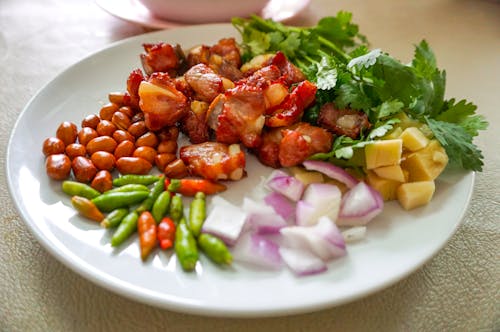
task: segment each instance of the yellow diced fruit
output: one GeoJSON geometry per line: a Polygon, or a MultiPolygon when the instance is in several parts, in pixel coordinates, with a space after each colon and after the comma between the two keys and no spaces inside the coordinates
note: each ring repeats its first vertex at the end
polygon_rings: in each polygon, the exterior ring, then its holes
{"type": "Polygon", "coordinates": [[[384,166],[373,169],[376,175],[382,178],[383,178],[400,182],[406,182],[405,174],[404,174],[403,170],[400,165],[393,165],[389,166],[384,166]]]}
{"type": "Polygon", "coordinates": [[[294,174],[294,177],[306,185],[313,183],[322,183],[324,182],[324,178],[322,174],[318,172],[312,171],[304,171],[306,172],[302,172],[294,174]]]}
{"type": "Polygon", "coordinates": [[[400,121],[397,125],[403,130],[409,127],[417,127],[422,124],[418,121],[409,117],[408,116],[405,112],[402,112],[397,115],[397,119],[398,117],[400,121]]]}
{"type": "Polygon", "coordinates": [[[409,210],[428,204],[432,198],[435,191],[435,185],[434,181],[420,181],[416,182],[413,182],[401,184],[397,189],[397,199],[404,209],[409,210]]]}
{"type": "Polygon", "coordinates": [[[401,164],[402,168],[409,172],[409,182],[422,181],[428,181],[433,180],[438,177],[445,168],[448,162],[448,157],[444,149],[437,140],[431,140],[428,145],[424,148],[408,155],[406,157],[401,164]]]}
{"type": "Polygon", "coordinates": [[[382,178],[377,175],[372,171],[367,171],[366,181],[368,185],[369,185],[380,193],[384,201],[396,200],[396,192],[397,188],[401,185],[401,182],[388,179],[382,178]]]}
{"type": "Polygon", "coordinates": [[[402,139],[404,148],[410,151],[416,151],[421,149],[425,147],[429,143],[429,139],[416,127],[408,127],[401,133],[400,138],[402,139]]]}
{"type": "Polygon", "coordinates": [[[365,160],[367,169],[372,169],[383,166],[397,165],[400,164],[401,157],[402,151],[402,139],[394,139],[392,140],[384,140],[376,141],[365,146],[365,160]]]}

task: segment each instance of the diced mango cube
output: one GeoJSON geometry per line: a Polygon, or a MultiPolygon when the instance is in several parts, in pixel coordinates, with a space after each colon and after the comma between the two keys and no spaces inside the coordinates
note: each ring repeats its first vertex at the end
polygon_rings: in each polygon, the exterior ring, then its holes
{"type": "Polygon", "coordinates": [[[428,204],[432,198],[435,191],[435,185],[434,181],[419,181],[417,182],[413,182],[401,184],[397,189],[396,193],[398,201],[402,205],[404,209],[409,210],[428,204]]]}
{"type": "Polygon", "coordinates": [[[376,168],[373,169],[376,175],[382,178],[383,178],[400,182],[406,182],[405,174],[404,174],[403,170],[400,165],[392,165],[390,166],[384,166],[376,168]]]}
{"type": "Polygon", "coordinates": [[[377,175],[372,171],[367,171],[366,183],[379,192],[385,201],[395,200],[397,196],[396,197],[396,192],[397,188],[401,185],[401,182],[396,181],[388,179],[382,178],[377,175]]]}
{"type": "Polygon", "coordinates": [[[416,127],[408,127],[401,133],[400,138],[402,139],[404,148],[410,151],[416,151],[421,149],[425,147],[429,143],[429,139],[416,127]]]}
{"type": "Polygon", "coordinates": [[[402,151],[402,139],[394,139],[392,140],[382,140],[371,143],[365,146],[365,160],[367,169],[372,169],[383,166],[397,165],[400,164],[401,157],[402,151]]]}
{"type": "Polygon", "coordinates": [[[444,149],[437,140],[431,140],[428,145],[424,148],[415,152],[411,153],[404,158],[401,163],[402,168],[409,172],[409,182],[422,181],[428,181],[433,180],[438,177],[445,168],[448,162],[448,157],[444,149]]]}

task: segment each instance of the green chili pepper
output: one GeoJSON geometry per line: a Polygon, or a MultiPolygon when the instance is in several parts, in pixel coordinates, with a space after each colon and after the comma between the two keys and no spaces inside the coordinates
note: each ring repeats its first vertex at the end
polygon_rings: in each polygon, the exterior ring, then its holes
{"type": "Polygon", "coordinates": [[[127,184],[122,186],[116,187],[105,192],[103,193],[105,194],[113,192],[123,192],[140,191],[144,191],[149,192],[150,189],[145,185],[141,184],[127,184]]]}
{"type": "Polygon", "coordinates": [[[196,192],[195,196],[190,205],[188,225],[194,236],[198,237],[200,234],[202,226],[206,217],[206,211],[205,194],[202,192],[196,192]]]}
{"type": "Polygon", "coordinates": [[[151,210],[151,212],[157,224],[159,224],[163,218],[167,213],[169,209],[171,198],[171,193],[168,191],[163,191],[158,197],[155,201],[151,210]]]}
{"type": "Polygon", "coordinates": [[[88,199],[91,199],[96,197],[100,195],[101,193],[87,184],[74,181],[67,180],[62,182],[62,189],[65,194],[72,196],[77,196],[84,197],[88,199]]]}
{"type": "Polygon", "coordinates": [[[159,180],[159,176],[155,175],[141,175],[127,174],[114,179],[113,181],[113,185],[116,186],[120,186],[128,184],[138,184],[149,185],[154,183],[159,180]]]}
{"type": "Polygon", "coordinates": [[[169,214],[172,219],[176,224],[180,222],[180,221],[183,217],[184,213],[184,208],[182,198],[180,195],[174,195],[171,199],[170,205],[169,214]]]}
{"type": "Polygon", "coordinates": [[[198,243],[202,251],[212,260],[218,264],[228,264],[228,265],[232,263],[232,255],[226,245],[222,240],[215,236],[207,233],[201,233],[198,238],[198,243]]]}
{"type": "Polygon", "coordinates": [[[115,192],[103,194],[97,197],[92,200],[99,209],[104,212],[110,212],[118,208],[127,207],[134,204],[138,204],[148,197],[149,192],[141,191],[135,191],[133,192],[115,192]]]}
{"type": "Polygon", "coordinates": [[[194,270],[199,257],[196,240],[189,229],[184,219],[182,219],[179,223],[176,229],[174,248],[175,248],[175,252],[183,270],[188,271],[194,270]]]}
{"type": "Polygon", "coordinates": [[[119,225],[123,219],[129,212],[130,211],[126,208],[119,208],[112,211],[102,220],[101,225],[102,227],[109,228],[113,228],[119,225]]]}
{"type": "Polygon", "coordinates": [[[139,215],[136,211],[132,211],[125,216],[122,221],[113,235],[111,239],[111,245],[114,247],[118,246],[130,237],[137,229],[137,224],[139,215]]]}
{"type": "Polygon", "coordinates": [[[150,211],[154,203],[158,197],[164,190],[165,189],[164,182],[164,176],[162,175],[159,179],[154,185],[151,189],[147,197],[141,204],[137,209],[137,212],[140,213],[147,211],[150,211]]]}

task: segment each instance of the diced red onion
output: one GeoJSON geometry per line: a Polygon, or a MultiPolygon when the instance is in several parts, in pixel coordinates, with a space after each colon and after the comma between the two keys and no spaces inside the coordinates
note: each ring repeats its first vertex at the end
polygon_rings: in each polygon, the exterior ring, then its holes
{"type": "Polygon", "coordinates": [[[336,220],[339,212],[341,197],[341,193],[338,187],[332,184],[322,183],[313,183],[308,186],[304,192],[302,201],[298,201],[296,208],[296,223],[303,226],[316,224],[321,216],[328,216],[331,220],[336,220]]]}
{"type": "Polygon", "coordinates": [[[214,205],[214,200],[212,200],[212,208],[202,226],[202,232],[212,234],[218,236],[228,245],[234,245],[239,237],[245,223],[247,216],[240,208],[235,206],[221,198],[216,201],[220,203],[218,205],[214,205]]]}
{"type": "Polygon", "coordinates": [[[337,225],[346,226],[355,226],[364,225],[369,222],[383,210],[383,200],[380,193],[363,182],[359,182],[357,185],[344,194],[341,203],[339,217],[337,220],[337,225]]]}
{"type": "Polygon", "coordinates": [[[335,224],[332,220],[325,216],[324,216],[319,219],[317,224],[313,226],[293,226],[282,228],[280,231],[284,239],[284,242],[286,246],[298,249],[309,251],[320,257],[323,261],[327,261],[345,255],[346,249],[344,238],[335,224]]]}
{"type": "Polygon", "coordinates": [[[237,243],[230,249],[234,260],[240,262],[272,269],[279,269],[284,265],[279,251],[279,245],[267,237],[251,232],[244,232],[241,236],[237,243]]]}
{"type": "Polygon", "coordinates": [[[366,234],[366,226],[356,226],[350,228],[343,231],[342,230],[342,234],[346,243],[350,243],[353,242],[358,241],[364,238],[366,234]]]}
{"type": "Polygon", "coordinates": [[[264,202],[272,207],[275,211],[275,212],[288,221],[294,221],[295,217],[295,207],[294,203],[281,194],[273,191],[264,197],[264,202]]]}
{"type": "Polygon", "coordinates": [[[282,258],[285,263],[296,275],[301,276],[311,275],[323,272],[327,270],[327,267],[324,261],[312,253],[311,252],[293,248],[282,247],[278,248],[282,258]]]}
{"type": "Polygon", "coordinates": [[[334,165],[328,162],[315,160],[307,160],[302,163],[304,167],[309,170],[314,170],[322,173],[331,178],[339,181],[345,184],[350,188],[354,187],[359,181],[340,167],[334,165]]]}
{"type": "Polygon", "coordinates": [[[266,182],[266,186],[273,191],[277,192],[283,195],[293,201],[297,201],[300,199],[305,188],[304,184],[299,180],[292,176],[291,176],[284,172],[279,170],[276,170],[271,173],[271,175],[266,182]]]}

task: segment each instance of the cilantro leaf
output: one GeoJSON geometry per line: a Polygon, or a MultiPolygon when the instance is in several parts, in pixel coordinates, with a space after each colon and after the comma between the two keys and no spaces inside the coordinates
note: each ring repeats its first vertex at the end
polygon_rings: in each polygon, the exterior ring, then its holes
{"type": "Polygon", "coordinates": [[[441,144],[444,147],[449,158],[449,163],[451,167],[457,167],[469,170],[482,171],[483,161],[482,163],[483,156],[481,151],[472,142],[473,137],[462,127],[458,124],[436,120],[426,117],[426,121],[436,138],[441,144]]]}

